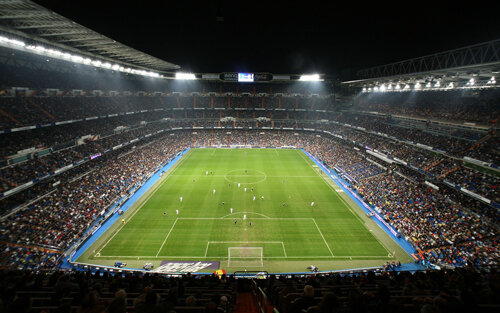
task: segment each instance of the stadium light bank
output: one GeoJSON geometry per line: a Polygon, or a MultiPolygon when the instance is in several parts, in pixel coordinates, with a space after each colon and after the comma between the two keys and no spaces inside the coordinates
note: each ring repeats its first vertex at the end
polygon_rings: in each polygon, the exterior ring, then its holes
{"type": "Polygon", "coordinates": [[[9,37],[0,36],[0,46],[11,48],[49,57],[62,60],[85,65],[97,67],[105,69],[149,77],[162,78],[163,76],[158,73],[150,71],[129,68],[116,64],[112,64],[108,62],[103,62],[99,60],[89,58],[78,55],[60,51],[55,49],[47,48],[41,45],[29,45],[20,40],[8,38],[9,37]]]}
{"type": "Polygon", "coordinates": [[[446,90],[471,89],[498,88],[496,77],[492,76],[489,80],[478,80],[475,78],[471,78],[466,82],[448,82],[444,85],[440,80],[433,81],[409,83],[397,83],[393,85],[390,83],[386,83],[368,86],[364,86],[362,89],[362,93],[369,93],[374,92],[378,93],[389,92],[400,92],[419,91],[446,90]]]}
{"type": "Polygon", "coordinates": [[[175,74],[175,79],[178,80],[195,80],[196,78],[195,74],[191,73],[177,72],[175,74]]]}
{"type": "Polygon", "coordinates": [[[323,81],[320,76],[319,74],[311,74],[307,75],[305,74],[300,76],[299,81],[323,81]]]}

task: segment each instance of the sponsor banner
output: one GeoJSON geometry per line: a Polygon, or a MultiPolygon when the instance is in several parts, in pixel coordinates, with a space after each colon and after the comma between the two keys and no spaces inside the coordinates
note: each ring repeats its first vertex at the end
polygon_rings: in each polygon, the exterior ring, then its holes
{"type": "Polygon", "coordinates": [[[220,267],[220,262],[216,261],[184,261],[174,260],[176,261],[168,260],[163,260],[158,268],[155,269],[151,272],[166,273],[191,272],[191,273],[200,271],[206,269],[213,269],[218,270],[220,267]]]}

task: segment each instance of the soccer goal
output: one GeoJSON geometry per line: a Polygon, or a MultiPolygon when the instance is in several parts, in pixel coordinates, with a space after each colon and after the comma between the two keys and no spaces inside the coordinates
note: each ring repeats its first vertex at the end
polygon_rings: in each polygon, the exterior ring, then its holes
{"type": "Polygon", "coordinates": [[[259,267],[263,266],[263,247],[228,247],[228,266],[241,267],[259,267]]]}

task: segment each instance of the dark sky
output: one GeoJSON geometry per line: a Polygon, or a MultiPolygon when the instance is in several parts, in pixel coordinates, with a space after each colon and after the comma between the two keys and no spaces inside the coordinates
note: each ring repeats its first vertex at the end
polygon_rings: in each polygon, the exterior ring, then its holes
{"type": "Polygon", "coordinates": [[[38,3],[74,21],[132,47],[181,66],[183,70],[196,72],[257,71],[277,73],[297,73],[316,72],[346,76],[349,71],[387,63],[500,38],[500,8],[499,1],[492,2],[470,1],[460,5],[458,1],[372,1],[368,5],[360,1],[348,0],[341,2],[330,0],[320,1],[240,1],[236,0],[174,1],[85,1],[34,0],[38,3]],[[217,21],[218,16],[223,17],[223,21],[217,21]]]}

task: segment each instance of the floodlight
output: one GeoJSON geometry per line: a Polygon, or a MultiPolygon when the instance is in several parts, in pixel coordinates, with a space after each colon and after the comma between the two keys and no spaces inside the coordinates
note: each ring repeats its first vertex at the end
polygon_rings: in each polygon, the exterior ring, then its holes
{"type": "Polygon", "coordinates": [[[404,90],[406,90],[410,89],[410,85],[408,84],[406,84],[404,88],[404,90]]]}
{"type": "Polygon", "coordinates": [[[187,73],[177,72],[175,76],[175,79],[182,80],[195,80],[196,78],[195,74],[191,73],[187,73]]]}
{"type": "Polygon", "coordinates": [[[320,81],[320,75],[318,74],[312,74],[310,75],[301,75],[299,79],[301,81],[320,81]]]}
{"type": "Polygon", "coordinates": [[[434,86],[434,87],[439,88],[440,86],[440,81],[437,81],[434,86]]]}
{"type": "Polygon", "coordinates": [[[475,85],[475,81],[474,78],[471,78],[466,85],[469,86],[471,86],[475,85]]]}
{"type": "Polygon", "coordinates": [[[386,89],[385,84],[382,84],[379,89],[380,89],[381,92],[384,92],[386,89]]]}
{"type": "Polygon", "coordinates": [[[362,90],[362,92],[366,92],[367,90],[365,86],[362,90]]]}
{"type": "Polygon", "coordinates": [[[414,89],[418,90],[421,89],[421,85],[418,81],[414,86],[414,89]]]}
{"type": "Polygon", "coordinates": [[[396,83],[395,90],[400,90],[400,84],[398,83],[397,85],[396,83]]]}
{"type": "Polygon", "coordinates": [[[448,86],[448,88],[453,89],[454,87],[454,83],[452,82],[450,82],[448,86]]]}
{"type": "Polygon", "coordinates": [[[25,43],[23,41],[12,39],[6,37],[0,36],[0,42],[4,43],[3,42],[19,46],[25,46],[25,43]]]}
{"type": "Polygon", "coordinates": [[[393,85],[389,84],[388,83],[387,90],[392,90],[392,86],[393,85]]]}
{"type": "Polygon", "coordinates": [[[425,87],[428,88],[432,87],[431,86],[431,82],[428,82],[425,87]]]}
{"type": "Polygon", "coordinates": [[[74,54],[71,58],[71,62],[72,61],[76,63],[82,63],[83,59],[84,61],[83,57],[75,55],[74,54]]]}

